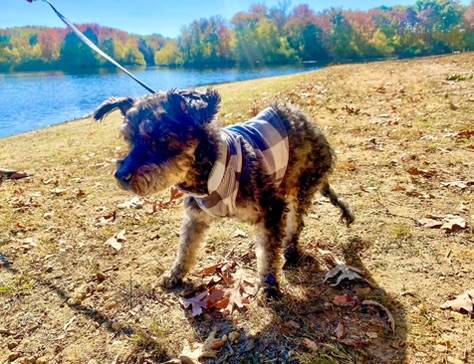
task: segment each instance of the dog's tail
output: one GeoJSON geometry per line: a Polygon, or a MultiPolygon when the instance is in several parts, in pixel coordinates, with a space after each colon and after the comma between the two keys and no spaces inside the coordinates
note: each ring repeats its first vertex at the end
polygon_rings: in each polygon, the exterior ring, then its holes
{"type": "Polygon", "coordinates": [[[354,222],[355,218],[347,202],[342,199],[332,188],[329,183],[330,182],[325,181],[322,185],[320,190],[322,195],[330,199],[331,204],[337,207],[341,210],[342,215],[341,216],[341,220],[344,220],[347,226],[348,226],[354,222]]]}

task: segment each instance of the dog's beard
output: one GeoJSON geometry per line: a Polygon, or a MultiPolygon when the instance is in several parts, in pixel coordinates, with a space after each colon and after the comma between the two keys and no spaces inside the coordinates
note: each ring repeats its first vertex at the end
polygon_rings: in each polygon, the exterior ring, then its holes
{"type": "Polygon", "coordinates": [[[184,180],[194,160],[192,156],[188,154],[182,154],[182,155],[162,163],[163,164],[147,164],[140,167],[133,175],[130,185],[130,190],[136,194],[143,196],[162,191],[184,180]]]}

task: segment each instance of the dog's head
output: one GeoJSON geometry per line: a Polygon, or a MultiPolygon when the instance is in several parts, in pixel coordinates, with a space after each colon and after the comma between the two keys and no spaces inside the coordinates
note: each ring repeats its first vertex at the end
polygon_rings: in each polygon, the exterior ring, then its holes
{"type": "Polygon", "coordinates": [[[125,189],[140,195],[145,195],[157,192],[183,181],[195,160],[195,150],[200,141],[205,135],[206,125],[211,122],[218,110],[220,97],[216,90],[209,89],[203,93],[195,90],[172,90],[168,92],[158,93],[135,100],[131,98],[112,98],[103,103],[94,113],[94,119],[100,120],[113,110],[119,109],[124,117],[124,125],[122,129],[122,133],[130,148],[128,155],[117,163],[115,176],[121,186],[125,189]]]}

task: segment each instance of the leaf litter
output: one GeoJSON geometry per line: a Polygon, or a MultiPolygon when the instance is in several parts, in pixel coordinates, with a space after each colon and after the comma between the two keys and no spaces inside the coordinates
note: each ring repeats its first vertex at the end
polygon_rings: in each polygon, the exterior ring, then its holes
{"type": "Polygon", "coordinates": [[[441,309],[449,309],[453,311],[468,315],[472,318],[474,318],[474,289],[469,289],[456,297],[455,299],[447,301],[440,306],[441,309]]]}
{"type": "Polygon", "coordinates": [[[191,315],[194,317],[201,315],[206,310],[216,309],[226,314],[231,314],[236,310],[243,310],[246,305],[250,304],[252,298],[256,293],[256,285],[252,279],[247,277],[245,270],[232,261],[228,261],[212,265],[201,270],[198,275],[202,277],[207,288],[203,291],[198,292],[189,297],[179,299],[185,309],[191,308],[191,315]]]}
{"type": "Polygon", "coordinates": [[[434,229],[440,229],[444,230],[448,233],[454,233],[459,232],[467,228],[467,222],[463,217],[456,215],[448,214],[444,217],[440,216],[430,215],[427,217],[416,220],[418,224],[424,227],[434,229]]]}
{"type": "Polygon", "coordinates": [[[222,340],[216,337],[217,330],[213,329],[206,340],[201,344],[186,344],[180,355],[176,358],[168,361],[162,364],[199,364],[207,359],[216,359],[219,352],[225,345],[225,341],[222,340]]]}
{"type": "Polygon", "coordinates": [[[125,235],[126,231],[125,230],[121,230],[121,231],[110,238],[106,241],[106,245],[107,245],[111,246],[114,250],[118,252],[119,251],[122,249],[123,245],[124,244],[121,244],[127,240],[125,235]]]}

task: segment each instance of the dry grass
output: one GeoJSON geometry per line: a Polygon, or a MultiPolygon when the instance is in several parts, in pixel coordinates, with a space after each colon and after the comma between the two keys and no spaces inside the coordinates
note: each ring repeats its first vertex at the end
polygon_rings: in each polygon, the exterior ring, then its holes
{"type": "MultiPolygon", "coordinates": [[[[474,53],[445,57],[330,67],[310,74],[253,81],[219,86],[224,101],[218,120],[224,124],[245,120],[256,110],[276,99],[289,101],[300,106],[322,126],[339,154],[339,166],[333,178],[333,186],[353,205],[358,220],[349,230],[338,224],[338,212],[324,200],[316,199],[301,240],[310,259],[302,267],[286,272],[283,302],[267,306],[253,302],[246,311],[227,317],[212,312],[194,320],[178,304],[178,293],[165,293],[154,287],[158,275],[171,264],[178,241],[177,233],[182,212],[180,205],[152,213],[149,209],[117,209],[117,205],[131,198],[116,187],[112,178],[114,159],[123,154],[125,146],[118,136],[119,116],[115,116],[103,123],[79,121],[0,141],[0,167],[31,171],[33,178],[0,183],[0,251],[4,264],[0,268],[0,362],[16,356],[45,363],[127,363],[158,362],[179,354],[186,343],[203,342],[214,325],[223,334],[239,330],[240,340],[219,352],[218,363],[270,363],[281,362],[324,363],[474,363],[472,320],[463,315],[439,310],[439,304],[474,285],[474,241],[470,228],[454,235],[418,226],[413,219],[451,213],[464,217],[472,227],[473,190],[442,187],[440,182],[473,179],[474,144],[471,138],[456,138],[454,133],[474,128],[474,80],[468,77],[474,71],[474,53]],[[375,283],[372,289],[349,287],[334,290],[321,282],[327,269],[315,247],[327,249],[363,271],[375,283]],[[375,315],[358,310],[331,305],[334,296],[344,292],[379,301],[393,312],[397,331],[392,334],[375,315]],[[108,238],[125,228],[127,239],[118,253],[104,244],[108,238]],[[406,170],[412,167],[435,172],[431,177],[412,177],[406,170]],[[335,330],[340,322],[345,328],[344,339],[355,339],[353,346],[336,338],[335,330]],[[118,212],[114,224],[100,225],[100,218],[114,210],[118,212]],[[317,343],[318,348],[312,352],[305,345],[305,338],[317,343]],[[465,80],[446,80],[452,74],[466,75],[465,80]],[[284,324],[292,319],[299,328],[284,324]]],[[[218,262],[227,254],[251,270],[255,265],[250,238],[233,237],[236,230],[247,230],[245,226],[224,220],[211,230],[199,267],[218,262]]],[[[201,279],[190,277],[197,286],[201,279]]]]}

